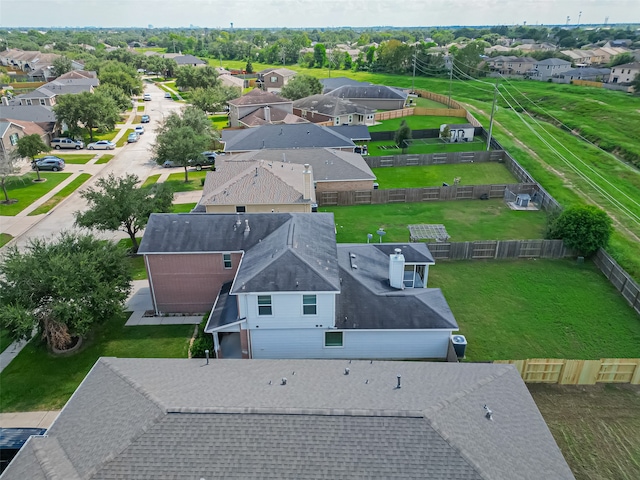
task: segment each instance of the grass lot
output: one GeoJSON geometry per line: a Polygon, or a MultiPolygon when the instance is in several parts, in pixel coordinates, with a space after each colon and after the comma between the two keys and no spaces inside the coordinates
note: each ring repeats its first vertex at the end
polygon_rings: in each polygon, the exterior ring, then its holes
{"type": "Polygon", "coordinates": [[[127,129],[122,137],[116,142],[116,146],[119,147],[121,147],[127,144],[128,135],[134,132],[134,129],[127,129]]]}
{"type": "Polygon", "coordinates": [[[318,211],[334,213],[337,226],[337,241],[341,243],[361,243],[366,241],[368,233],[372,233],[377,241],[376,231],[381,227],[387,232],[383,242],[406,242],[410,238],[407,225],[423,223],[432,224],[444,224],[452,241],[525,239],[543,238],[546,226],[546,216],[544,212],[515,211],[508,208],[501,199],[483,201],[477,200],[464,200],[441,202],[411,203],[397,203],[382,205],[365,205],[342,207],[321,207],[318,211]]]}
{"type": "Polygon", "coordinates": [[[214,129],[221,130],[228,126],[228,116],[226,115],[215,115],[210,117],[209,117],[211,121],[212,126],[216,128],[214,129]]]}
{"type": "Polygon", "coordinates": [[[5,233],[0,233],[0,247],[4,246],[5,245],[14,238],[13,237],[13,236],[9,234],[5,233]]]}
{"type": "Polygon", "coordinates": [[[422,97],[413,98],[413,104],[419,107],[434,109],[440,109],[447,108],[447,105],[422,97]]]}
{"type": "MultiPolygon", "coordinates": [[[[55,153],[51,154],[61,158],[67,163],[72,164],[85,164],[95,157],[95,154],[91,153],[87,154],[79,154],[75,155],[71,154],[59,154],[55,153]]],[[[35,158],[41,158],[47,155],[40,155],[35,158]]]]}
{"type": "Polygon", "coordinates": [[[0,328],[0,353],[4,351],[13,341],[8,335],[8,331],[3,328],[0,328]]]}
{"type": "Polygon", "coordinates": [[[201,183],[201,179],[205,179],[208,169],[204,169],[200,171],[189,170],[188,175],[189,182],[184,182],[184,171],[178,173],[174,173],[170,175],[165,183],[171,186],[172,190],[175,192],[184,192],[189,191],[202,190],[203,186],[201,183]]]}
{"type": "Polygon", "coordinates": [[[397,148],[392,140],[386,141],[373,141],[368,143],[368,153],[372,156],[381,156],[407,154],[429,154],[436,153],[459,152],[484,151],[486,148],[486,143],[479,140],[467,143],[445,143],[440,141],[427,143],[416,141],[412,142],[410,146],[403,151],[401,148],[397,148]]]}
{"type": "Polygon", "coordinates": [[[412,130],[417,129],[432,129],[439,128],[443,124],[455,124],[466,123],[466,119],[459,117],[433,116],[406,116],[408,117],[397,118],[383,121],[376,125],[371,126],[368,128],[370,132],[395,131],[399,128],[402,120],[406,120],[407,123],[412,130]]]}
{"type": "Polygon", "coordinates": [[[198,204],[196,203],[183,203],[181,204],[173,204],[171,209],[171,213],[189,213],[198,204]]]}
{"type": "MultiPolygon", "coordinates": [[[[132,278],[134,280],[142,280],[147,278],[147,274],[146,269],[144,262],[144,257],[141,255],[131,255],[127,257],[131,268],[132,278]]],[[[132,242],[129,238],[118,240],[118,246],[130,250],[132,246],[132,242]]],[[[138,246],[142,239],[141,237],[136,237],[138,241],[138,246]]]]}
{"type": "Polygon", "coordinates": [[[148,177],[147,178],[141,186],[140,188],[144,188],[152,185],[156,183],[161,175],[162,174],[155,174],[148,177]]]}
{"type": "Polygon", "coordinates": [[[144,112],[145,110],[145,105],[138,105],[137,108],[137,112],[144,112]]]}
{"type": "Polygon", "coordinates": [[[430,165],[428,166],[384,167],[371,169],[376,176],[381,189],[412,188],[435,186],[441,186],[443,181],[453,185],[454,178],[459,177],[461,185],[472,185],[510,183],[518,183],[514,176],[500,163],[489,162],[485,163],[461,164],[430,165]]]}
{"type": "Polygon", "coordinates": [[[29,214],[29,216],[33,216],[43,214],[48,212],[64,199],[70,195],[92,176],[86,173],[84,173],[79,175],[79,176],[39,207],[29,214]]]}
{"type": "Polygon", "coordinates": [[[11,363],[0,374],[2,393],[0,397],[0,412],[60,409],[63,406],[99,357],[104,356],[158,358],[187,358],[188,341],[193,331],[192,325],[163,326],[142,326],[124,327],[128,315],[124,315],[109,320],[95,329],[91,336],[87,338],[80,352],[70,356],[51,356],[45,346],[36,341],[31,341],[11,363]]]}
{"type": "Polygon", "coordinates": [[[568,386],[537,384],[529,384],[528,388],[572,471],[577,480],[630,480],[640,478],[640,389],[639,385],[622,385],[568,386]]]}
{"type": "Polygon", "coordinates": [[[86,135],[84,139],[86,145],[87,144],[93,142],[95,142],[101,140],[113,140],[114,137],[118,134],[119,130],[120,129],[115,129],[110,131],[101,133],[99,132],[94,132],[93,139],[92,141],[90,140],[88,135],[86,135]]]}
{"type": "Polygon", "coordinates": [[[625,357],[640,358],[640,321],[623,298],[590,261],[581,265],[571,260],[539,260],[466,261],[442,261],[430,269],[429,286],[441,288],[460,327],[460,333],[466,336],[468,342],[467,359],[471,361],[504,360],[534,358],[592,359],[625,357]]]}
{"type": "Polygon", "coordinates": [[[14,216],[61,183],[73,174],[60,172],[54,173],[40,173],[41,178],[47,180],[44,182],[33,182],[37,177],[36,173],[31,172],[18,177],[10,177],[7,181],[7,188],[10,199],[17,199],[18,202],[8,205],[0,204],[0,216],[14,216]]]}
{"type": "Polygon", "coordinates": [[[115,155],[113,154],[103,154],[96,162],[96,164],[105,164],[109,162],[115,155]]]}

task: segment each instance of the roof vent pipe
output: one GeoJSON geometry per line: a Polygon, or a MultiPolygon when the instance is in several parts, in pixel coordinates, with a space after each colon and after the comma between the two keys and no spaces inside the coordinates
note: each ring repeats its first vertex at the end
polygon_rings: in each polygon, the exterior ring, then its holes
{"type": "Polygon", "coordinates": [[[345,368],[344,373],[344,375],[349,375],[350,371],[350,369],[349,368],[345,368]]]}
{"type": "Polygon", "coordinates": [[[245,219],[245,228],[244,233],[249,233],[250,231],[249,220],[247,219],[245,219]]]}
{"type": "Polygon", "coordinates": [[[283,385],[283,386],[287,384],[287,378],[285,377],[284,376],[281,380],[281,385],[283,385]]]}
{"type": "Polygon", "coordinates": [[[205,351],[206,363],[207,366],[209,363],[209,351],[207,348],[205,351]]]}
{"type": "Polygon", "coordinates": [[[401,375],[397,375],[397,384],[396,388],[399,389],[401,388],[401,375]]]}

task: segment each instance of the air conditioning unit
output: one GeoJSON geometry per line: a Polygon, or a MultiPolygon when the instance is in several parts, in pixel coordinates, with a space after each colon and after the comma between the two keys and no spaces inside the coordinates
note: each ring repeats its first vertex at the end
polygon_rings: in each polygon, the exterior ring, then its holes
{"type": "Polygon", "coordinates": [[[451,340],[455,351],[458,358],[460,359],[465,357],[465,353],[467,345],[467,339],[462,335],[452,335],[451,340]]]}

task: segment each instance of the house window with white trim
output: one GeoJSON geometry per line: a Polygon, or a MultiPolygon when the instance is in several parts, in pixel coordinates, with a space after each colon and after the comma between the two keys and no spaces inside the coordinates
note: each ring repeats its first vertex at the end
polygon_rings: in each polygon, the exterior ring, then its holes
{"type": "Polygon", "coordinates": [[[40,104],[41,106],[45,106],[46,105],[46,101],[44,99],[40,99],[40,104]]]}
{"type": "Polygon", "coordinates": [[[14,133],[10,135],[10,142],[12,146],[18,145],[17,144],[19,137],[17,133],[14,133]]]}
{"type": "Polygon", "coordinates": [[[272,299],[270,295],[259,295],[257,299],[258,305],[258,315],[263,316],[268,316],[272,315],[272,299]]]}
{"type": "Polygon", "coordinates": [[[406,288],[425,288],[425,272],[426,268],[425,265],[421,265],[405,264],[404,270],[404,274],[403,283],[406,288]]]}
{"type": "Polygon", "coordinates": [[[225,254],[223,254],[223,260],[224,268],[227,269],[231,269],[232,267],[232,261],[230,252],[225,254]]]}
{"type": "Polygon", "coordinates": [[[324,347],[343,347],[343,332],[339,331],[325,331],[325,336],[324,347]]]}
{"type": "Polygon", "coordinates": [[[26,99],[26,105],[28,106],[32,106],[32,100],[30,99],[26,99]]]}
{"type": "Polygon", "coordinates": [[[303,315],[317,315],[317,299],[316,295],[303,295],[303,315]]]}
{"type": "Polygon", "coordinates": [[[278,81],[278,77],[276,76],[271,76],[270,79],[271,83],[277,83],[278,81]]]}

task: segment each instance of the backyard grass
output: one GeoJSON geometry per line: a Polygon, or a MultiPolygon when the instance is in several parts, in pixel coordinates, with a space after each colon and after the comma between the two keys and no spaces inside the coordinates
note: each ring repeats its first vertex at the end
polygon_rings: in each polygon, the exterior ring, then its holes
{"type": "Polygon", "coordinates": [[[419,166],[372,168],[373,172],[376,176],[380,189],[415,188],[435,186],[441,186],[443,182],[453,185],[454,178],[460,178],[460,185],[507,184],[518,182],[502,163],[491,162],[468,164],[454,164],[419,166]]]}
{"type": "Polygon", "coordinates": [[[212,125],[215,129],[219,130],[222,130],[228,126],[228,116],[226,115],[215,115],[209,117],[212,125]]]}
{"type": "Polygon", "coordinates": [[[138,105],[137,108],[137,112],[144,112],[145,110],[145,105],[138,105]]]}
{"type": "Polygon", "coordinates": [[[119,147],[121,147],[127,144],[127,142],[129,134],[134,132],[134,129],[127,129],[122,137],[116,142],[116,146],[119,147]]]}
{"type": "Polygon", "coordinates": [[[528,384],[528,388],[558,445],[577,480],[631,480],[640,478],[640,390],[639,385],[629,385],[601,384],[593,386],[569,386],[538,384],[528,384]]]}
{"type": "Polygon", "coordinates": [[[109,162],[115,155],[113,154],[104,154],[94,163],[99,164],[105,164],[109,162]]]}
{"type": "Polygon", "coordinates": [[[439,141],[426,143],[419,141],[415,141],[411,142],[410,146],[405,149],[397,148],[395,144],[392,140],[373,141],[368,143],[368,152],[370,156],[381,156],[407,154],[426,154],[456,152],[461,152],[482,151],[486,150],[486,143],[481,140],[474,140],[473,142],[457,143],[446,143],[439,141]]]}
{"type": "MultiPolygon", "coordinates": [[[[71,154],[60,154],[56,153],[50,154],[48,155],[54,155],[58,157],[64,159],[65,163],[72,164],[85,164],[94,158],[96,154],[79,154],[75,155],[71,154]]],[[[47,155],[40,155],[35,158],[41,158],[47,155]]]]}
{"type": "Polygon", "coordinates": [[[10,242],[13,238],[13,236],[9,234],[5,233],[0,233],[0,247],[4,246],[5,245],[10,242]]]}
{"type": "Polygon", "coordinates": [[[9,205],[0,204],[0,216],[14,216],[30,205],[35,201],[53,189],[73,174],[69,173],[40,173],[41,178],[47,180],[43,182],[33,182],[37,177],[36,173],[30,172],[18,177],[10,177],[7,181],[7,190],[10,199],[17,199],[17,202],[9,205]]]}
{"type": "Polygon", "coordinates": [[[92,176],[86,173],[81,174],[75,179],[57,193],[43,204],[30,213],[29,216],[33,216],[43,214],[48,212],[64,199],[70,195],[92,176]]]}
{"type": "Polygon", "coordinates": [[[443,224],[451,237],[449,241],[497,240],[518,239],[533,239],[544,238],[547,217],[543,211],[513,211],[500,199],[486,201],[472,200],[445,201],[418,203],[396,203],[381,205],[364,205],[340,207],[320,207],[319,212],[334,212],[337,234],[337,242],[342,243],[366,243],[368,233],[374,234],[374,239],[379,240],[375,233],[381,226],[386,232],[383,242],[405,242],[409,240],[408,224],[443,224]]]}
{"type": "Polygon", "coordinates": [[[129,314],[123,314],[109,320],[97,327],[87,339],[79,352],[69,356],[54,356],[49,353],[46,347],[36,339],[32,340],[0,374],[0,383],[2,387],[0,398],[0,412],[47,410],[58,409],[63,406],[99,357],[104,356],[150,358],[187,358],[188,341],[193,331],[193,325],[144,326],[124,327],[129,314]]]}
{"type": "Polygon", "coordinates": [[[433,109],[443,109],[447,108],[447,105],[438,102],[422,97],[412,98],[414,106],[433,109]]]}
{"type": "Polygon", "coordinates": [[[181,203],[179,204],[173,204],[171,209],[171,213],[189,213],[198,204],[196,203],[181,203]]]}
{"type": "Polygon", "coordinates": [[[468,343],[466,354],[468,361],[508,360],[534,358],[553,358],[586,359],[640,357],[640,320],[617,291],[590,261],[580,264],[572,260],[536,260],[469,261],[440,261],[430,269],[429,287],[440,287],[468,343]]]}
{"type": "Polygon", "coordinates": [[[8,331],[4,328],[0,328],[0,353],[4,351],[13,341],[8,335],[8,331]]]}
{"type": "Polygon", "coordinates": [[[102,140],[112,140],[118,133],[120,129],[116,129],[106,132],[94,132],[93,136],[93,140],[90,140],[88,135],[85,135],[85,139],[84,137],[85,144],[102,140]]]}
{"type": "Polygon", "coordinates": [[[466,119],[462,117],[434,116],[423,116],[413,115],[400,118],[396,118],[382,121],[381,123],[371,126],[368,128],[370,132],[395,131],[398,129],[402,121],[406,120],[407,124],[412,130],[417,129],[439,129],[442,124],[456,124],[467,123],[466,119]]]}
{"type": "MultiPolygon", "coordinates": [[[[144,263],[144,259],[143,255],[131,255],[127,257],[127,258],[130,265],[132,277],[133,280],[143,280],[147,278],[147,273],[146,268],[144,263]]],[[[119,246],[128,250],[132,249],[132,243],[129,238],[125,238],[118,241],[118,246],[119,246]]],[[[136,237],[139,245],[142,238],[136,237]]]]}
{"type": "Polygon", "coordinates": [[[189,170],[188,175],[189,182],[184,182],[184,172],[170,174],[165,183],[171,186],[172,190],[175,192],[181,192],[202,190],[203,186],[200,180],[206,178],[207,169],[200,170],[202,171],[189,170]]]}
{"type": "Polygon", "coordinates": [[[155,174],[146,178],[144,182],[140,187],[140,188],[144,188],[152,185],[156,183],[161,175],[162,174],[155,174]]]}

